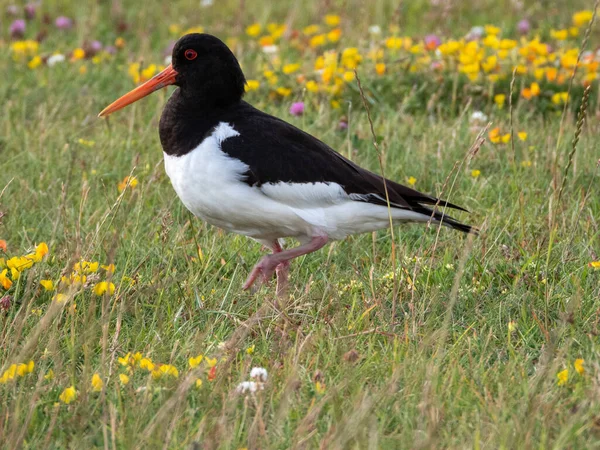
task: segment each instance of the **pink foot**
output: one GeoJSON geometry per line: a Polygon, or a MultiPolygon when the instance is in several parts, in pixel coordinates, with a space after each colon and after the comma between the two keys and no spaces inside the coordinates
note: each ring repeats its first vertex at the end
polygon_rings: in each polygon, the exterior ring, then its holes
{"type": "Polygon", "coordinates": [[[250,288],[260,276],[261,279],[261,283],[268,283],[274,274],[276,269],[280,264],[272,255],[266,255],[256,264],[252,270],[243,286],[243,289],[246,290],[250,288]]]}

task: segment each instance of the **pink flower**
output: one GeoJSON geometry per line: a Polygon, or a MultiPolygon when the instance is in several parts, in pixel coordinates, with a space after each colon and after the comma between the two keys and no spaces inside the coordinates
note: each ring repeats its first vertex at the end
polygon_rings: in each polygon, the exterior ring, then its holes
{"type": "Polygon", "coordinates": [[[19,38],[23,36],[25,33],[26,26],[25,21],[21,19],[17,19],[11,24],[9,29],[11,37],[15,38],[19,38]]]}
{"type": "Polygon", "coordinates": [[[523,19],[517,24],[517,28],[520,34],[521,34],[525,35],[529,33],[531,27],[529,22],[527,19],[523,19]]]}
{"type": "Polygon", "coordinates": [[[73,24],[73,20],[64,16],[60,16],[56,18],[55,23],[56,27],[60,29],[66,30],[72,28],[73,24]]]}
{"type": "Polygon", "coordinates": [[[9,295],[5,295],[4,297],[0,298],[0,310],[2,310],[6,311],[10,308],[11,304],[12,297],[9,295]]]}
{"type": "Polygon", "coordinates": [[[24,10],[26,18],[26,19],[30,20],[35,18],[36,12],[36,5],[32,3],[28,3],[30,4],[25,5],[24,10]]]}
{"type": "Polygon", "coordinates": [[[293,116],[299,116],[303,114],[304,112],[304,103],[302,102],[294,102],[296,103],[292,103],[292,104],[289,111],[293,116]]]}
{"type": "Polygon", "coordinates": [[[441,40],[438,36],[434,34],[431,34],[424,37],[424,41],[425,45],[428,50],[435,50],[441,44],[441,40]]]}

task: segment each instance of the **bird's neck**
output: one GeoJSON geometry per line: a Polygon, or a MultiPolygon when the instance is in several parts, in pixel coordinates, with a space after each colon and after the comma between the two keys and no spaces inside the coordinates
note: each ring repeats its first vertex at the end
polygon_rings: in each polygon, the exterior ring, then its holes
{"type": "Polygon", "coordinates": [[[163,149],[166,154],[174,156],[182,156],[193,150],[211,133],[215,126],[233,113],[240,104],[242,100],[232,101],[226,103],[216,102],[208,96],[197,96],[193,98],[187,95],[179,88],[173,93],[164,109],[160,120],[159,129],[160,138],[163,149]]]}

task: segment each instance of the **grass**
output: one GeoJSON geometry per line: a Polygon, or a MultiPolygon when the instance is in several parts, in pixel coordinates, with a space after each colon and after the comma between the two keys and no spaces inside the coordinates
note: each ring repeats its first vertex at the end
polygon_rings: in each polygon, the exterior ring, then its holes
{"type": "MultiPolygon", "coordinates": [[[[0,63],[5,80],[0,87],[0,237],[8,242],[8,257],[24,254],[43,241],[49,244],[50,254],[15,282],[11,306],[0,314],[0,373],[13,363],[35,361],[33,373],[0,386],[0,435],[6,448],[597,448],[600,431],[599,322],[600,272],[588,264],[600,258],[597,121],[586,121],[567,172],[577,116],[567,110],[559,143],[561,116],[539,116],[514,108],[514,129],[528,132],[527,141],[501,146],[485,143],[473,158],[466,157],[480,130],[469,125],[470,110],[455,116],[432,113],[408,115],[389,101],[370,106],[386,176],[401,182],[415,176],[417,189],[443,196],[473,211],[461,218],[481,228],[480,237],[467,237],[447,229],[409,225],[395,229],[396,281],[390,276],[392,243],[389,230],[347,238],[293,263],[291,297],[285,303],[274,298],[274,284],[249,294],[239,288],[262,252],[255,242],[212,228],[190,215],[176,197],[163,168],[156,126],[168,92],[157,93],[105,121],[94,118],[99,110],[131,87],[122,61],[103,63],[82,76],[72,64],[38,71],[14,70],[12,59],[3,52],[0,63]],[[41,279],[57,280],[81,260],[115,263],[115,295],[94,296],[89,288],[68,291],[69,300],[59,304],[38,285],[41,279]],[[155,379],[138,367],[124,386],[118,376],[128,371],[117,359],[139,351],[156,363],[175,365],[180,377],[155,379]],[[265,389],[249,396],[234,392],[255,365],[270,372],[265,389]],[[139,185],[119,193],[117,186],[128,174],[138,177],[139,185]],[[72,384],[79,394],[68,406],[58,396],[72,384]],[[187,359],[202,353],[205,360],[190,372],[187,359]],[[95,393],[90,381],[97,372],[105,386],[95,393]],[[557,373],[569,368],[569,382],[558,386],[557,373]],[[573,362],[584,358],[584,374],[576,373],[573,362]],[[216,370],[211,373],[205,358],[217,358],[216,370]],[[567,177],[561,201],[557,201],[564,171],[567,177]],[[54,379],[43,378],[52,368],[54,379]]],[[[326,102],[297,119],[288,115],[288,102],[276,103],[251,92],[250,102],[305,129],[363,166],[379,171],[378,158],[363,105],[352,103],[348,132],[337,131],[338,118],[349,110],[332,110],[326,102]]],[[[235,1],[199,11],[195,1],[140,9],[127,2],[122,7],[132,54],[161,55],[168,23],[199,22],[220,31],[236,24],[235,1]]],[[[475,23],[514,23],[505,3],[482,2],[465,16],[461,2],[444,14],[449,24],[464,29],[475,23]]],[[[96,4],[84,9],[81,2],[47,3],[50,12],[71,15],[101,36],[111,36],[109,7],[96,4]]],[[[304,10],[265,3],[252,12],[258,20],[282,19],[291,10],[301,25],[318,21],[322,11],[314,4],[304,10]]],[[[392,4],[380,2],[353,9],[357,32],[348,39],[361,40],[360,30],[372,23],[387,23],[392,4]]],[[[442,19],[424,2],[415,2],[405,27],[414,30],[423,18],[442,19]]],[[[509,124],[508,109],[490,108],[492,123],[509,124]]],[[[555,17],[536,2],[527,8],[551,25],[555,17]]],[[[569,2],[557,2],[554,9],[567,15],[577,9],[569,2]]],[[[88,277],[89,286],[106,277],[101,271],[88,277]]],[[[85,27],[78,27],[76,39],[90,38],[85,27]]],[[[251,67],[253,55],[244,54],[241,62],[251,67]]],[[[60,34],[48,36],[60,45],[60,34]]]]}

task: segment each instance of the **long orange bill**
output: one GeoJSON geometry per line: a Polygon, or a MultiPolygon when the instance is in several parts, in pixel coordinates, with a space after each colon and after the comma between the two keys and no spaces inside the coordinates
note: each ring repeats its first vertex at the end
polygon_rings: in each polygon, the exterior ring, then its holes
{"type": "Polygon", "coordinates": [[[168,67],[144,83],[118,99],[100,112],[99,117],[104,117],[150,94],[155,91],[167,86],[175,83],[177,74],[170,63],[168,67]]]}

